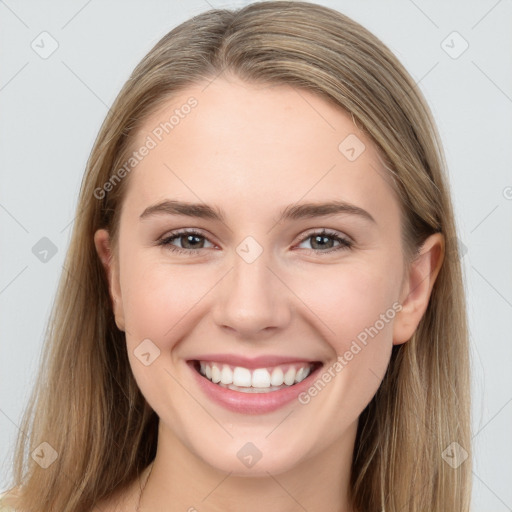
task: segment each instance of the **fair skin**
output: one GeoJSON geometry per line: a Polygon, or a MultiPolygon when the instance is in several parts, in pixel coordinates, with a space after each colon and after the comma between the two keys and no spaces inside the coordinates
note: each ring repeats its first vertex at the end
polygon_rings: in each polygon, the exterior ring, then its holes
{"type": "MultiPolygon", "coordinates": [[[[330,512],[352,512],[348,497],[350,470],[359,415],[377,391],[388,365],[392,347],[409,341],[425,310],[442,261],[443,239],[439,233],[429,237],[411,266],[404,261],[398,200],[372,143],[343,111],[311,93],[286,86],[253,85],[231,77],[187,88],[145,121],[133,147],[140,147],[158,124],[166,120],[193,95],[199,103],[131,172],[121,215],[118,245],[113,248],[107,230],[97,230],[94,243],[108,275],[117,326],[124,331],[132,371],[145,398],[160,418],[157,454],[140,508],[158,512],[197,510],[206,511],[290,512],[303,509],[330,512]],[[187,362],[201,354],[224,353],[254,357],[262,355],[294,356],[323,364],[321,372],[332,366],[364,329],[370,327],[397,302],[403,307],[307,405],[295,400],[271,412],[252,414],[230,410],[207,398],[187,362]],[[144,209],[165,199],[210,204],[223,211],[225,221],[160,213],[139,218],[144,209]],[[335,201],[350,203],[370,215],[350,212],[277,221],[280,212],[289,205],[335,201]],[[176,253],[156,242],[179,229],[198,229],[203,236],[187,245],[187,236],[175,238],[171,246],[188,250],[188,254],[176,253]],[[352,162],[337,147],[350,134],[356,134],[367,148],[352,162]],[[160,355],[146,367],[133,353],[145,338],[160,349],[160,355]],[[250,235],[264,251],[250,264],[235,250],[250,235]],[[242,464],[237,454],[248,441],[257,447],[262,457],[252,468],[242,464]],[[314,235],[324,228],[330,232],[322,246],[314,235]],[[331,233],[352,241],[352,247],[343,247],[331,233]]],[[[96,506],[97,511],[135,510],[140,491],[137,481],[118,497],[96,506]]]]}

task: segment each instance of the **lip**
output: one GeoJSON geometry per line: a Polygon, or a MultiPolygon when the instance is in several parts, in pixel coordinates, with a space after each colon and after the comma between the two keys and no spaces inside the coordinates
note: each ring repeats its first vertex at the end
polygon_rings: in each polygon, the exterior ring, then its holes
{"type": "MultiPolygon", "coordinates": [[[[307,390],[323,366],[322,362],[316,361],[318,365],[305,379],[298,383],[280,390],[263,393],[245,393],[225,388],[213,383],[197,371],[196,366],[198,360],[189,360],[187,363],[201,391],[211,400],[232,412],[254,415],[270,413],[283,407],[297,399],[299,394],[307,390]]],[[[277,358],[260,358],[248,360],[252,366],[245,366],[242,362],[243,358],[237,357],[223,358],[219,361],[219,354],[213,357],[202,355],[200,360],[208,360],[252,368],[259,368],[294,362],[305,362],[314,363],[310,360],[285,358],[280,362],[275,362],[277,358]],[[266,363],[261,366],[254,366],[253,364],[261,365],[261,363],[266,363]],[[267,364],[271,359],[274,364],[267,364]]]]}

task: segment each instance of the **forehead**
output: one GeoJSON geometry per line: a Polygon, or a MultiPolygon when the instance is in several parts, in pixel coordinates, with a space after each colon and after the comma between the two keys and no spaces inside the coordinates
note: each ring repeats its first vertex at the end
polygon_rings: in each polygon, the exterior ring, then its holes
{"type": "Polygon", "coordinates": [[[244,201],[249,209],[257,205],[282,204],[284,197],[296,201],[306,196],[308,200],[325,199],[347,199],[367,205],[384,194],[388,201],[393,193],[387,172],[383,167],[377,150],[371,140],[357,128],[350,114],[311,92],[286,85],[250,84],[237,80],[216,79],[211,83],[196,84],[181,91],[170,99],[143,123],[132,146],[133,150],[150,147],[131,172],[129,194],[141,204],[171,196],[178,199],[193,201],[211,199],[244,201]]]}

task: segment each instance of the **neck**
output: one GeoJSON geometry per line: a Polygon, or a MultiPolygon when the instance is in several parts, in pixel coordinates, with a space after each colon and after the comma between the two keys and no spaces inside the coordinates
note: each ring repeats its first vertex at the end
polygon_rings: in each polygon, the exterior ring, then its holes
{"type": "Polygon", "coordinates": [[[259,477],[238,476],[230,472],[223,472],[206,463],[192,452],[160,421],[157,454],[141,500],[141,511],[166,512],[184,511],[195,512],[230,512],[242,509],[246,512],[261,512],[262,508],[267,512],[294,512],[301,509],[328,512],[354,512],[349,502],[350,470],[357,426],[357,422],[352,425],[337,442],[322,453],[316,454],[298,463],[290,470],[274,474],[269,470],[259,477]]]}

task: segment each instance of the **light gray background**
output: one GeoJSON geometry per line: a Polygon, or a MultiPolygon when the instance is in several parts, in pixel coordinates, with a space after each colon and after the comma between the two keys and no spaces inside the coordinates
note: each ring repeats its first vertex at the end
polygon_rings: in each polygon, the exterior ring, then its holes
{"type": "MultiPolygon", "coordinates": [[[[70,236],[79,186],[90,149],[108,108],[135,65],[165,33],[184,20],[211,7],[239,7],[249,2],[185,1],[138,1],[60,0],[52,2],[0,0],[0,223],[1,227],[0,308],[1,320],[0,401],[0,489],[6,488],[10,471],[8,464],[20,418],[34,378],[44,332],[70,236]],[[46,262],[40,261],[31,250],[42,237],[50,238],[58,252],[46,262]],[[30,45],[51,46],[49,36],[38,36],[46,30],[58,43],[57,51],[44,60],[30,45]]],[[[444,143],[459,230],[468,295],[473,373],[474,511],[512,512],[512,345],[511,341],[512,313],[512,2],[508,0],[433,2],[422,1],[335,0],[318,2],[349,15],[380,37],[405,65],[429,101],[444,143]],[[464,47],[464,39],[470,47],[453,59],[464,47]]]]}

